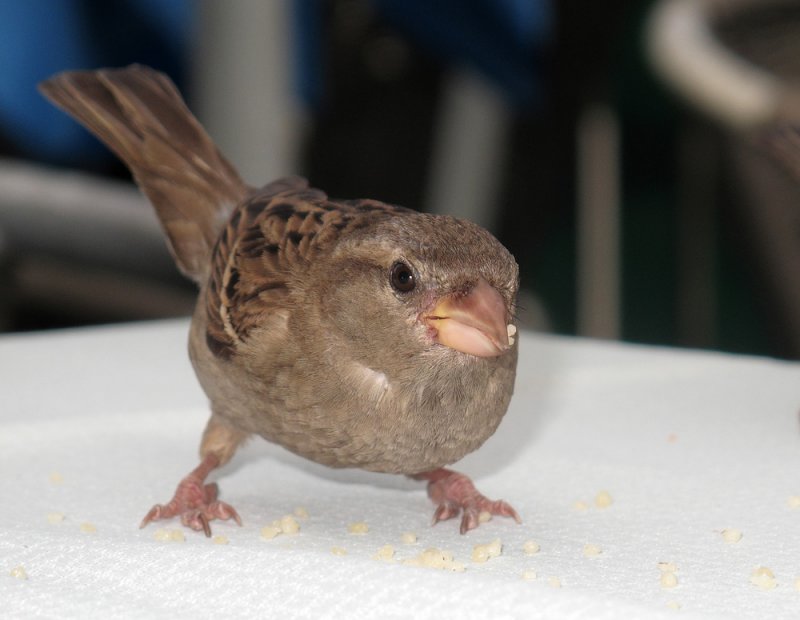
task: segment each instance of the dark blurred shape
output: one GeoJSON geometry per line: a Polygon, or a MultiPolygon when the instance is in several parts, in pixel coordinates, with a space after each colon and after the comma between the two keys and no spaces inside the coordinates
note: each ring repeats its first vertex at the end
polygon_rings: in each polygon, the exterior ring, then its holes
{"type": "MultiPolygon", "coordinates": [[[[489,227],[513,251],[521,266],[525,306],[546,318],[532,322],[571,335],[596,317],[576,289],[588,260],[576,261],[589,220],[575,208],[602,196],[607,206],[618,203],[612,218],[591,229],[621,261],[620,273],[594,279],[601,288],[619,288],[606,298],[607,333],[638,342],[708,347],[737,352],[798,356],[791,325],[796,319],[786,282],[794,266],[796,182],[774,165],[770,148],[727,128],[727,115],[702,113],[705,98],[687,106],[653,75],[642,46],[655,0],[617,0],[601,3],[537,0],[292,0],[277,5],[248,2],[34,0],[23,3],[0,3],[0,52],[7,61],[0,70],[0,154],[126,177],[123,166],[73,122],[38,96],[34,83],[60,69],[146,63],[171,75],[224,151],[252,183],[267,182],[274,171],[303,174],[338,198],[372,196],[418,209],[458,208],[489,227]],[[598,110],[607,131],[591,132],[598,110]]],[[[99,219],[119,217],[106,245],[86,240],[57,195],[41,203],[0,199],[0,329],[16,329],[171,315],[192,287],[174,271],[160,237],[142,238],[112,197],[87,198],[99,219]],[[55,225],[37,231],[38,216],[55,225]]],[[[787,0],[674,2],[693,11],[720,10],[708,26],[709,37],[779,84],[796,84],[800,56],[796,54],[798,4],[787,0]]],[[[682,44],[686,66],[678,72],[684,81],[703,74],[708,64],[682,44]]],[[[751,96],[742,83],[722,106],[751,96]]],[[[783,111],[790,113],[799,97],[788,97],[783,111]]]]}
{"type": "Polygon", "coordinates": [[[185,315],[191,312],[196,296],[195,288],[177,272],[152,209],[138,192],[127,183],[101,180],[91,175],[59,171],[0,159],[0,290],[0,313],[5,329],[35,329],[185,315]]]}
{"type": "MultiPolygon", "coordinates": [[[[800,5],[790,0],[745,0],[729,4],[706,0],[690,3],[683,0],[663,0],[658,3],[651,22],[649,42],[652,60],[666,81],[706,116],[716,122],[720,130],[714,142],[705,141],[706,160],[719,159],[723,165],[706,169],[706,191],[696,192],[685,217],[708,212],[711,193],[721,177],[731,189],[724,197],[734,208],[728,212],[740,225],[741,252],[750,250],[748,270],[755,274],[754,290],[776,353],[800,358],[800,241],[796,233],[800,228],[800,180],[791,178],[781,166],[800,156],[800,143],[779,135],[782,127],[800,123],[800,5]],[[717,153],[707,152],[711,144],[717,153]]],[[[686,278],[693,276],[689,263],[683,270],[686,278]]],[[[687,175],[685,179],[694,178],[696,187],[701,178],[687,175]]],[[[707,270],[708,258],[699,266],[707,270]]],[[[684,237],[693,232],[687,226],[684,237]]]]}

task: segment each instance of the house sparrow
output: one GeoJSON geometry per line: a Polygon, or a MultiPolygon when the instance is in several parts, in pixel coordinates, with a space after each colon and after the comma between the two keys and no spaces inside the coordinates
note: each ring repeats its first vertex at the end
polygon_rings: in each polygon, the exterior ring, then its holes
{"type": "Polygon", "coordinates": [[[499,425],[512,395],[517,359],[513,319],[519,272],[513,256],[485,229],[454,217],[425,214],[372,200],[333,200],[300,177],[286,177],[259,188],[249,187],[217,149],[166,76],[142,65],[127,68],[58,74],[40,85],[41,91],[105,142],[129,167],[136,182],[154,206],[179,269],[200,286],[199,298],[191,323],[189,348],[192,364],[212,409],[200,446],[201,464],[180,482],[170,502],[152,507],[140,525],[179,515],[185,525],[210,535],[210,519],[240,519],[234,508],[217,499],[217,485],[204,482],[210,471],[228,462],[245,439],[256,434],[312,461],[332,467],[357,467],[372,471],[403,474],[428,483],[428,493],[436,504],[434,522],[462,514],[461,533],[477,526],[479,511],[520,519],[509,503],[484,498],[466,476],[444,468],[481,446],[499,425]]]}

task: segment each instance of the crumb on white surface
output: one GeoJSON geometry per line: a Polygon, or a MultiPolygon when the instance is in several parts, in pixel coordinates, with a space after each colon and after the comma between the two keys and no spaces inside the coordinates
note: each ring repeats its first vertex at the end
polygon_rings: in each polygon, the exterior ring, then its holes
{"type": "Polygon", "coordinates": [[[65,518],[65,514],[58,512],[52,512],[47,515],[47,519],[48,523],[53,524],[57,524],[63,522],[65,518]]]}
{"type": "Polygon", "coordinates": [[[212,540],[213,544],[221,545],[225,545],[229,544],[229,540],[226,536],[222,535],[215,535],[212,540]]]}
{"type": "Polygon", "coordinates": [[[750,582],[762,590],[772,590],[778,585],[773,571],[767,567],[759,566],[754,569],[751,574],[750,582]]]}
{"type": "Polygon", "coordinates": [[[299,506],[294,509],[293,514],[297,517],[304,520],[309,518],[309,514],[306,508],[302,506],[299,506]]]}
{"type": "Polygon", "coordinates": [[[590,543],[583,546],[583,555],[586,557],[597,557],[603,553],[602,548],[594,544],[590,543]]]}
{"type": "Polygon", "coordinates": [[[678,579],[674,572],[667,571],[661,573],[660,580],[660,584],[662,588],[667,589],[675,588],[678,584],[678,579]]]}
{"type": "Polygon", "coordinates": [[[290,535],[297,534],[300,530],[300,525],[296,519],[291,515],[286,515],[281,518],[279,523],[282,533],[290,535]]]}
{"type": "Polygon", "coordinates": [[[97,529],[95,525],[89,522],[84,522],[80,524],[80,531],[86,533],[94,533],[98,530],[97,529]]]}
{"type": "Polygon", "coordinates": [[[330,549],[330,551],[333,555],[340,556],[344,556],[348,553],[346,549],[342,547],[336,546],[335,546],[330,549]]]}
{"type": "Polygon", "coordinates": [[[547,582],[548,585],[553,588],[561,588],[562,584],[560,578],[555,576],[550,576],[552,577],[548,577],[547,582]]]}
{"type": "Polygon", "coordinates": [[[478,516],[478,522],[481,524],[489,522],[492,518],[492,514],[488,511],[481,511],[478,516]]]}
{"type": "Polygon", "coordinates": [[[367,534],[369,531],[369,527],[367,523],[363,522],[355,522],[348,525],[348,534],[359,535],[367,534]]]}
{"type": "Polygon", "coordinates": [[[263,527],[260,531],[260,537],[264,540],[271,540],[283,533],[279,522],[276,524],[274,523],[263,527]]]}
{"type": "Polygon", "coordinates": [[[154,538],[159,541],[166,542],[185,542],[185,537],[184,532],[180,529],[159,528],[154,533],[154,538]]]}
{"type": "Polygon", "coordinates": [[[471,557],[473,563],[483,563],[492,558],[500,556],[502,552],[502,544],[500,539],[496,539],[489,543],[474,545],[471,557]]]}
{"type": "Polygon", "coordinates": [[[741,531],[737,529],[730,528],[726,528],[721,531],[722,539],[727,543],[736,543],[741,540],[743,535],[741,531]]]}
{"type": "Polygon", "coordinates": [[[293,515],[285,515],[281,518],[273,521],[268,525],[261,528],[260,533],[261,540],[271,540],[282,534],[293,535],[299,533],[300,529],[300,525],[293,515]]]}
{"type": "Polygon", "coordinates": [[[793,495],[788,498],[787,503],[790,508],[800,508],[800,495],[793,495]]]}
{"type": "Polygon", "coordinates": [[[523,552],[527,555],[532,555],[536,554],[540,551],[540,547],[539,543],[533,540],[527,540],[523,545],[523,552]]]}
{"type": "Polygon", "coordinates": [[[580,512],[588,511],[589,506],[585,501],[579,500],[573,503],[573,509],[580,512]]]}
{"type": "Polygon", "coordinates": [[[412,532],[405,532],[401,534],[401,542],[408,545],[417,543],[417,537],[416,533],[412,532]]]}
{"type": "Polygon", "coordinates": [[[662,572],[677,572],[677,565],[672,562],[661,561],[663,562],[658,562],[658,569],[662,572]]]}
{"type": "Polygon", "coordinates": [[[28,575],[25,569],[21,564],[11,569],[9,573],[10,576],[21,580],[28,580],[28,575]]]}
{"type": "Polygon", "coordinates": [[[404,561],[403,564],[444,570],[448,570],[454,572],[465,572],[465,564],[455,561],[451,552],[437,548],[428,548],[415,557],[404,561]]]}
{"type": "Polygon", "coordinates": [[[535,570],[525,570],[522,574],[522,579],[526,581],[532,581],[537,579],[537,574],[535,570]]]}
{"type": "Polygon", "coordinates": [[[596,507],[601,509],[609,507],[613,504],[613,499],[608,491],[603,490],[598,493],[594,499],[594,503],[596,507]]]}
{"type": "Polygon", "coordinates": [[[386,561],[392,561],[394,558],[395,550],[392,544],[386,544],[379,548],[375,554],[371,559],[386,561]]]}
{"type": "Polygon", "coordinates": [[[52,471],[49,476],[49,480],[52,484],[57,485],[62,484],[64,480],[63,475],[56,471],[52,471]]]}
{"type": "Polygon", "coordinates": [[[681,609],[681,606],[679,602],[675,601],[671,601],[667,603],[667,607],[676,611],[681,609]]]}

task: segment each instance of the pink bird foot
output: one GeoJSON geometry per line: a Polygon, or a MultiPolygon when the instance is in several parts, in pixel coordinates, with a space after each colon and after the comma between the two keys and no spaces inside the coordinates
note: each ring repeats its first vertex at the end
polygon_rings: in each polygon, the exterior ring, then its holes
{"type": "Polygon", "coordinates": [[[433,524],[455,517],[463,511],[459,533],[463,534],[479,526],[479,515],[483,510],[493,515],[512,517],[517,523],[521,523],[521,519],[515,509],[503,500],[492,501],[477,491],[473,483],[467,476],[451,470],[442,468],[431,471],[410,476],[415,479],[428,481],[428,495],[437,506],[433,518],[433,524]]]}
{"type": "Polygon", "coordinates": [[[210,471],[217,467],[219,461],[214,455],[210,454],[203,459],[200,465],[183,479],[179,484],[172,499],[166,504],[158,504],[152,507],[140,524],[140,528],[144,528],[149,522],[180,516],[182,524],[196,531],[202,530],[208,538],[212,535],[209,522],[214,519],[219,519],[223,520],[234,519],[238,525],[242,524],[240,517],[234,508],[228,504],[217,500],[218,488],[216,483],[204,484],[205,479],[210,471]]]}

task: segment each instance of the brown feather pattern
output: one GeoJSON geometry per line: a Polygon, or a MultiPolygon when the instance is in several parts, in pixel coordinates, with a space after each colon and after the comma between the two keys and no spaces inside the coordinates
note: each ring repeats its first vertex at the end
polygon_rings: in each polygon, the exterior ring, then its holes
{"type": "Polygon", "coordinates": [[[71,114],[99,138],[127,164],[138,184],[155,208],[179,268],[192,279],[200,283],[206,275],[210,253],[222,226],[235,206],[251,192],[228,161],[223,157],[200,124],[187,108],[175,86],[166,76],[147,67],[133,65],[127,68],[62,73],[40,84],[40,90],[57,105],[71,114]]]}
{"type": "Polygon", "coordinates": [[[291,274],[305,272],[305,265],[313,260],[316,253],[330,248],[347,228],[359,225],[356,216],[368,212],[378,211],[398,213],[410,210],[370,200],[331,201],[324,192],[308,187],[308,182],[300,177],[288,177],[271,183],[236,208],[222,232],[213,251],[211,272],[205,298],[207,319],[206,339],[209,347],[217,357],[228,360],[254,327],[262,323],[265,315],[287,308],[291,274]]]}

